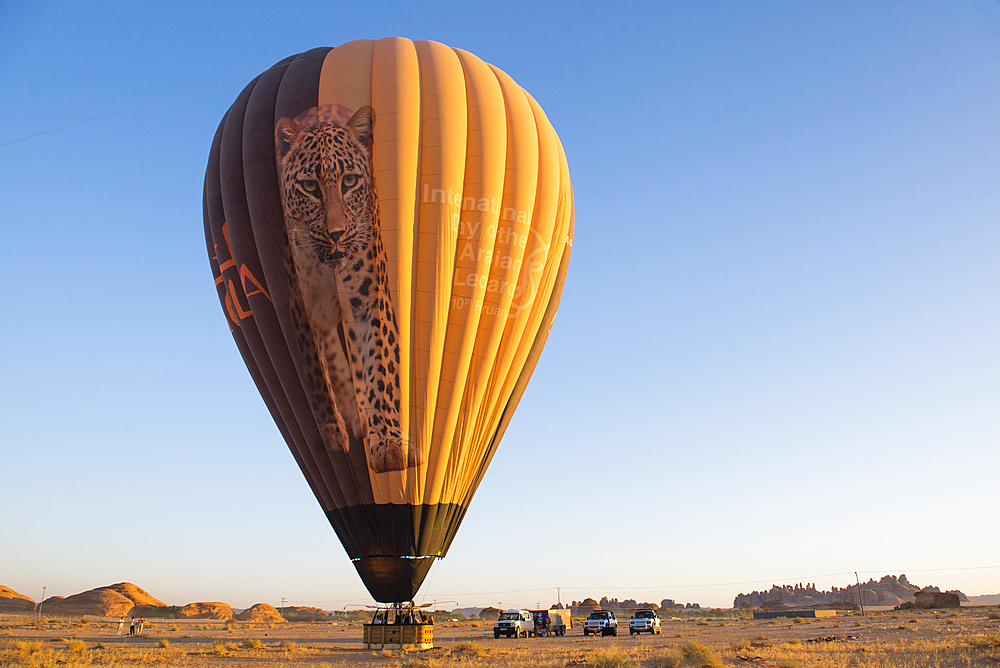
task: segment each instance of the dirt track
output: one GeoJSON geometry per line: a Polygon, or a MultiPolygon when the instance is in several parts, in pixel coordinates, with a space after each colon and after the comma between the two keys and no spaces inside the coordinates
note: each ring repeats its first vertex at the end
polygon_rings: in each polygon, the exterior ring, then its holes
{"type": "MultiPolygon", "coordinates": [[[[435,652],[448,651],[470,641],[499,661],[501,657],[530,656],[566,664],[581,663],[596,650],[613,647],[641,656],[694,641],[721,651],[741,642],[754,641],[763,645],[802,644],[845,645],[874,648],[919,641],[959,640],[977,634],[1000,635],[1000,616],[996,605],[940,611],[879,612],[863,616],[851,613],[833,618],[757,620],[716,617],[664,620],[661,635],[629,636],[627,629],[616,637],[584,637],[578,624],[565,637],[506,639],[493,639],[491,623],[445,623],[435,626],[435,652]]],[[[47,644],[80,640],[90,649],[100,645],[108,649],[159,651],[164,638],[173,654],[184,657],[184,665],[197,665],[199,657],[211,658],[214,665],[225,665],[239,658],[235,665],[258,662],[253,653],[240,649],[248,638],[261,642],[255,656],[273,662],[279,660],[279,650],[295,647],[295,656],[284,650],[280,655],[281,663],[300,664],[384,665],[391,653],[361,650],[362,628],[360,622],[263,624],[237,623],[228,629],[223,622],[207,620],[152,620],[141,636],[117,636],[117,620],[93,618],[82,624],[80,619],[48,620],[42,625],[25,616],[0,616],[0,644],[10,647],[23,642],[47,644]]]]}

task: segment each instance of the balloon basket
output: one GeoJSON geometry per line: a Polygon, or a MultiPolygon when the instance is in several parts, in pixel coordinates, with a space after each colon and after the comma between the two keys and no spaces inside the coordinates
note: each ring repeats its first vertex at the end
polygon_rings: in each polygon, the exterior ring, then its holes
{"type": "Polygon", "coordinates": [[[391,649],[431,649],[433,645],[433,620],[421,611],[419,607],[410,602],[389,605],[377,608],[371,622],[363,625],[362,649],[368,650],[391,649]]]}
{"type": "Polygon", "coordinates": [[[371,623],[363,625],[363,636],[362,649],[368,650],[391,649],[431,649],[433,645],[433,625],[428,623],[408,624],[377,624],[371,623]]]}

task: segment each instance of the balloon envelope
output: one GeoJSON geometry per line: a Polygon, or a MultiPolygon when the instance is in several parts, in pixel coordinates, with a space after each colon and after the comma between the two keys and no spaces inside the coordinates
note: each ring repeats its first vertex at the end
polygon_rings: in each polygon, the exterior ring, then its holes
{"type": "Polygon", "coordinates": [[[433,42],[389,38],[316,49],[283,60],[248,84],[221,122],[211,149],[204,190],[205,231],[215,283],[232,335],[277,426],[368,589],[377,601],[394,602],[412,600],[434,558],[443,558],[531,375],[552,324],[567,268],[573,237],[573,196],[563,147],[538,104],[503,72],[468,53],[433,42]]]}

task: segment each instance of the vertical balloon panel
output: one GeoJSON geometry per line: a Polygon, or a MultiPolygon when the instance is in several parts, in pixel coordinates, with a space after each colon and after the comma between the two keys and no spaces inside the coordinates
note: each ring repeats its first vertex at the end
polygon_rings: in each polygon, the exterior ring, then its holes
{"type": "Polygon", "coordinates": [[[224,118],[211,152],[205,187],[206,238],[220,300],[247,366],[292,453],[372,595],[380,601],[403,601],[413,597],[433,559],[444,556],[537,362],[556,311],[572,245],[574,205],[565,156],[557,136],[537,103],[505,73],[466,52],[433,42],[390,38],[350,42],[333,49],[317,49],[283,61],[250,84],[224,118]]]}

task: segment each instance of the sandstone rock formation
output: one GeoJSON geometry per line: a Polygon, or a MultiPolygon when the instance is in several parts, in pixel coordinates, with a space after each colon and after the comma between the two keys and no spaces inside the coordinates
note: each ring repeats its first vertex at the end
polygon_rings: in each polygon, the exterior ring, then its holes
{"type": "Polygon", "coordinates": [[[315,607],[301,606],[286,606],[279,611],[279,614],[288,621],[320,621],[330,619],[324,610],[315,607]]]}
{"type": "Polygon", "coordinates": [[[113,617],[130,615],[137,606],[143,606],[141,612],[142,616],[155,616],[157,609],[168,609],[167,605],[132,583],[124,582],[98,588],[67,597],[53,597],[44,601],[42,611],[49,614],[109,616],[113,617]]]}
{"type": "MultiPolygon", "coordinates": [[[[804,586],[800,583],[794,586],[785,585],[781,586],[773,585],[771,590],[738,595],[734,601],[734,608],[750,606],[760,608],[772,602],[778,602],[789,607],[830,607],[837,604],[848,604],[859,605],[859,591],[857,583],[843,588],[834,587],[829,591],[818,591],[812,582],[804,586]]],[[[864,606],[898,606],[914,600],[914,594],[922,589],[909,583],[905,575],[895,576],[886,575],[877,582],[872,579],[860,585],[860,592],[864,606]]],[[[940,591],[935,587],[925,587],[922,591],[940,591]]],[[[960,599],[965,598],[961,592],[952,592],[958,595],[960,599]]]]}
{"type": "Polygon", "coordinates": [[[33,610],[35,606],[34,600],[11,589],[5,586],[0,585],[0,612],[29,612],[33,610]]]}
{"type": "Polygon", "coordinates": [[[178,610],[176,614],[177,618],[193,618],[204,619],[227,620],[234,616],[233,610],[228,604],[220,602],[197,602],[187,604],[178,610]]]}
{"type": "Polygon", "coordinates": [[[127,615],[134,606],[133,601],[114,590],[99,588],[63,598],[59,597],[53,597],[44,601],[42,612],[46,614],[74,616],[80,615],[107,616],[114,617],[127,615]]]}
{"type": "Polygon", "coordinates": [[[167,604],[160,600],[155,598],[141,588],[131,583],[125,582],[98,588],[102,589],[115,591],[120,594],[133,601],[134,605],[139,606],[162,607],[167,607],[167,604]]]}
{"type": "Polygon", "coordinates": [[[240,621],[263,622],[281,622],[285,621],[276,608],[266,603],[258,603],[236,615],[236,619],[240,621]]]}

